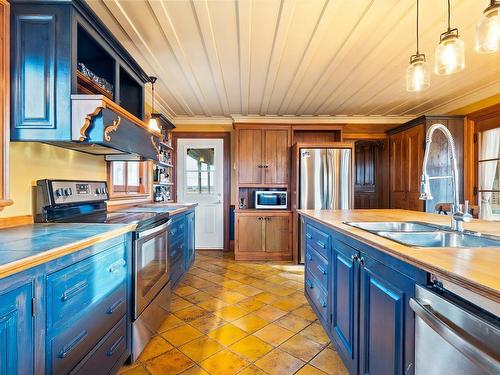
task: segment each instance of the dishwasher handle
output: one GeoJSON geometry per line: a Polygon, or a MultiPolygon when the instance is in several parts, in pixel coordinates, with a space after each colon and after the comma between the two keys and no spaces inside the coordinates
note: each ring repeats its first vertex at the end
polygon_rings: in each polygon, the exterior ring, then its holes
{"type": "Polygon", "coordinates": [[[474,343],[469,337],[465,336],[459,331],[435,314],[430,304],[426,301],[410,298],[409,305],[416,315],[420,318],[431,328],[456,349],[484,370],[489,374],[496,374],[500,365],[499,359],[494,357],[489,353],[483,350],[474,343]]]}

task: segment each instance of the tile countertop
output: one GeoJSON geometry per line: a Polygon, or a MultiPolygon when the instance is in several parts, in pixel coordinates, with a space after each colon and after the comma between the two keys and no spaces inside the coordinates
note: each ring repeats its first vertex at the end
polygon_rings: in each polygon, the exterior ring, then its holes
{"type": "Polygon", "coordinates": [[[0,279],[80,250],[87,247],[131,231],[135,229],[135,224],[36,224],[0,229],[0,279]]]}
{"type": "MultiPolygon", "coordinates": [[[[500,303],[500,247],[478,248],[420,248],[406,246],[363,230],[343,224],[347,221],[417,221],[449,226],[450,222],[449,216],[414,211],[387,209],[378,209],[374,210],[299,210],[299,213],[393,256],[446,279],[472,291],[500,303]]],[[[500,223],[488,221],[474,220],[470,223],[464,223],[464,229],[493,235],[500,236],[500,223]]]]}

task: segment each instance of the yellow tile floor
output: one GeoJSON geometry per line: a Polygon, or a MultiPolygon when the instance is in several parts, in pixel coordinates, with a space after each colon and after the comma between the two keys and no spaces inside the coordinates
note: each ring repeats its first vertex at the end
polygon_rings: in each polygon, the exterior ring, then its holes
{"type": "Polygon", "coordinates": [[[284,263],[235,262],[231,254],[224,255],[220,252],[198,251],[195,263],[180,284],[174,291],[171,308],[172,314],[166,318],[155,336],[135,363],[120,370],[120,374],[134,375],[139,374],[211,374],[215,375],[254,374],[288,375],[293,374],[348,374],[346,370],[303,295],[303,267],[284,263]]]}

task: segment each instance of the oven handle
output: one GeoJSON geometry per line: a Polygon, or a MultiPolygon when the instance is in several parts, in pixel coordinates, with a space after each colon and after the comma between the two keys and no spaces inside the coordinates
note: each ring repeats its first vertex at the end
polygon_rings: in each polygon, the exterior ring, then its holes
{"type": "Polygon", "coordinates": [[[147,230],[138,232],[137,234],[138,238],[141,238],[159,233],[165,230],[170,226],[172,219],[169,219],[168,221],[161,225],[147,230]]]}
{"type": "Polygon", "coordinates": [[[464,355],[483,369],[492,374],[497,372],[500,365],[499,361],[473,343],[469,338],[465,336],[438,316],[433,310],[430,304],[426,301],[410,298],[409,304],[414,313],[419,317],[431,328],[451,345],[464,355]]]}

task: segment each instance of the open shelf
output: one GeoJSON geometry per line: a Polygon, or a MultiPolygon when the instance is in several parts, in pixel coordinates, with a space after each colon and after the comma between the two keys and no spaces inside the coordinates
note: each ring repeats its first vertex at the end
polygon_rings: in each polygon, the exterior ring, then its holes
{"type": "Polygon", "coordinates": [[[96,83],[79,71],[77,71],[77,87],[78,93],[83,94],[90,94],[92,95],[96,94],[103,95],[112,100],[113,100],[113,94],[108,91],[96,83]]]}

